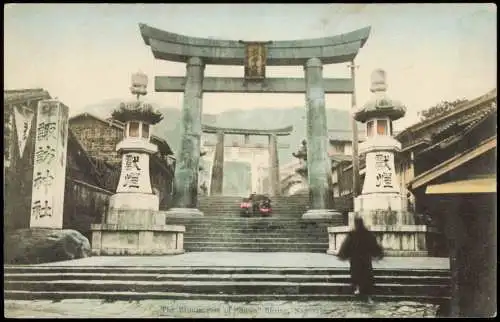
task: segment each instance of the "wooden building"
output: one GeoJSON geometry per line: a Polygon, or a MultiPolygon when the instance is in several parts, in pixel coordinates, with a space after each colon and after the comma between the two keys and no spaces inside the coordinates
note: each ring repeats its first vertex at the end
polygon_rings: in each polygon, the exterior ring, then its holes
{"type": "Polygon", "coordinates": [[[452,273],[452,298],[450,312],[451,316],[474,317],[488,317],[496,314],[496,279],[497,273],[496,246],[496,171],[497,111],[496,104],[497,94],[495,89],[482,96],[464,103],[442,115],[412,126],[401,133],[399,139],[403,144],[403,161],[401,165],[407,175],[407,189],[414,195],[416,212],[430,214],[433,222],[443,234],[442,254],[449,255],[452,273]]]}
{"type": "MultiPolygon", "coordinates": [[[[69,119],[69,127],[88,154],[90,158],[96,165],[102,178],[103,188],[114,192],[118,183],[121,167],[121,157],[116,151],[116,145],[123,139],[124,124],[111,118],[105,120],[88,113],[82,113],[69,119]]],[[[160,203],[160,209],[166,209],[170,201],[173,188],[173,180],[175,165],[175,160],[172,150],[166,141],[153,134],[151,138],[152,143],[157,145],[159,151],[151,157],[150,167],[151,181],[153,191],[159,195],[160,203]]]]}
{"type": "MultiPolygon", "coordinates": [[[[396,139],[402,143],[402,151],[395,156],[396,172],[403,196],[406,200],[408,210],[415,212],[418,220],[437,229],[440,233],[428,241],[432,255],[450,257],[453,276],[453,298],[451,308],[451,316],[490,316],[496,310],[496,150],[497,90],[495,89],[479,97],[465,102],[452,110],[413,125],[397,134],[396,139]]],[[[340,196],[352,198],[352,161],[346,156],[333,156],[334,181],[339,187],[335,190],[340,196]]],[[[360,156],[360,173],[362,182],[365,169],[363,156],[360,156]]]]}

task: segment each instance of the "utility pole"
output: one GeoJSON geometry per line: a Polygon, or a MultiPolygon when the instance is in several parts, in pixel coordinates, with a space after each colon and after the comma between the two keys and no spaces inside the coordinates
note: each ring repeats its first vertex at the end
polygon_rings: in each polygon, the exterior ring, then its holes
{"type": "Polygon", "coordinates": [[[352,160],[353,182],[353,197],[357,197],[361,192],[360,186],[359,165],[358,142],[358,132],[357,123],[353,115],[356,109],[356,103],[355,80],[355,71],[359,66],[355,65],[354,61],[347,67],[350,68],[351,73],[351,77],[353,84],[353,89],[351,99],[351,109],[352,143],[352,160]]]}

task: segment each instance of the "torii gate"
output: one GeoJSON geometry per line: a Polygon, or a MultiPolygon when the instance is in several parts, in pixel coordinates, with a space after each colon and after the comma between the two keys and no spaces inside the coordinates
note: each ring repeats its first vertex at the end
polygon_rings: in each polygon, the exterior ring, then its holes
{"type": "MultiPolygon", "coordinates": [[[[215,148],[214,159],[212,166],[212,171],[210,187],[210,195],[221,195],[223,190],[223,178],[224,152],[225,148],[224,137],[225,134],[231,135],[243,135],[245,139],[242,148],[255,148],[258,146],[250,144],[250,136],[268,136],[269,169],[270,187],[269,194],[273,196],[280,195],[279,159],[278,156],[278,136],[285,136],[290,135],[293,130],[293,126],[289,126],[281,129],[251,129],[229,128],[219,127],[208,125],[202,125],[202,132],[207,133],[216,134],[217,140],[215,148]]],[[[253,164],[251,169],[252,179],[252,191],[263,192],[257,184],[258,172],[256,168],[257,164],[253,164]]]]}
{"type": "Polygon", "coordinates": [[[197,209],[197,191],[200,150],[202,100],[203,92],[252,93],[306,93],[308,158],[308,178],[310,201],[309,209],[302,218],[328,218],[342,216],[333,209],[333,197],[331,185],[331,170],[327,153],[327,135],[325,105],[325,94],[352,94],[354,86],[352,78],[323,78],[322,71],[323,64],[352,62],[369,37],[370,26],[355,31],[330,37],[300,40],[265,42],[250,42],[189,37],[154,28],[144,24],[139,24],[141,34],[145,44],[150,46],[155,59],[187,63],[186,77],[175,77],[155,76],[155,91],[160,92],[184,92],[182,115],[181,145],[176,158],[174,205],[168,215],[199,216],[203,214],[197,209]],[[204,64],[225,65],[245,65],[245,78],[223,77],[204,77],[204,64]],[[305,78],[265,78],[265,65],[280,66],[304,66],[305,78]]]}

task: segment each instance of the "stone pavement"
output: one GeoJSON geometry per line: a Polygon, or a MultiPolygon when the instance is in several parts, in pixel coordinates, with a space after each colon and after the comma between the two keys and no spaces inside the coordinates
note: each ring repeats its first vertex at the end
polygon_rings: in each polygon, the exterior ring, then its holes
{"type": "MultiPolygon", "coordinates": [[[[103,256],[91,257],[75,260],[42,264],[36,266],[147,266],[152,267],[197,266],[240,267],[318,267],[345,268],[349,267],[348,261],[340,261],[336,256],[317,253],[267,253],[263,252],[259,253],[219,252],[191,252],[180,255],[170,256],[103,256]]],[[[379,261],[374,261],[373,267],[383,269],[449,269],[449,258],[425,257],[387,257],[379,261]]]]}
{"type": "Polygon", "coordinates": [[[72,318],[93,318],[97,317],[106,318],[156,317],[169,318],[213,318],[217,317],[228,318],[276,318],[280,317],[291,318],[329,318],[410,317],[436,317],[438,307],[436,305],[413,302],[389,302],[368,304],[359,302],[330,302],[326,301],[308,302],[276,301],[237,303],[217,301],[189,300],[156,300],[107,302],[100,300],[64,300],[59,302],[43,301],[25,301],[5,300],[5,316],[9,318],[27,318],[34,317],[39,318],[46,317],[59,318],[63,317],[72,318]]]}

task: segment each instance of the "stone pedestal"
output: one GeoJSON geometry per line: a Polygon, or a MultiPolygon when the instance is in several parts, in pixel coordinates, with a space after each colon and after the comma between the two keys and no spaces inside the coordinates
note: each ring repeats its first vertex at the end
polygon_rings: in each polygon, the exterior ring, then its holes
{"type": "Polygon", "coordinates": [[[384,250],[385,256],[408,256],[413,257],[429,255],[427,244],[427,235],[434,231],[424,225],[416,225],[413,213],[403,210],[389,210],[375,209],[349,213],[349,225],[341,227],[328,227],[329,241],[329,248],[327,253],[336,255],[349,231],[354,229],[354,217],[362,217],[366,227],[373,232],[377,240],[384,250]]]}
{"type": "Polygon", "coordinates": [[[153,194],[139,193],[119,193],[110,197],[109,204],[109,209],[126,209],[149,210],[159,210],[159,201],[158,196],[153,194]]]}
{"type": "Polygon", "coordinates": [[[92,225],[93,236],[92,234],[92,252],[93,256],[112,255],[172,255],[184,253],[183,244],[183,235],[185,230],[185,226],[176,226],[168,225],[144,227],[143,226],[102,224],[92,225]]]}
{"type": "MultiPolygon", "coordinates": [[[[429,233],[427,226],[421,225],[401,225],[389,226],[381,225],[379,226],[372,226],[369,228],[374,234],[378,242],[384,250],[384,256],[409,257],[424,257],[429,255],[426,243],[427,234],[429,233]]],[[[328,227],[329,241],[329,245],[328,254],[337,255],[344,240],[350,230],[355,227],[345,226],[343,227],[328,227]]]]}
{"type": "Polygon", "coordinates": [[[171,255],[184,253],[183,244],[183,237],[185,230],[185,226],[165,225],[165,213],[156,210],[136,209],[111,209],[107,215],[105,224],[94,224],[91,226],[92,234],[92,255],[171,255]]]}

